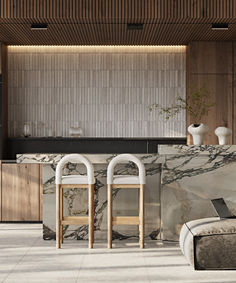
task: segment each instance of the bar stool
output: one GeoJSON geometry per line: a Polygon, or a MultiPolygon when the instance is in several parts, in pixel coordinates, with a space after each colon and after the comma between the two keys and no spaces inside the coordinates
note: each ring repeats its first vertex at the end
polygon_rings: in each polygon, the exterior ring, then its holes
{"type": "Polygon", "coordinates": [[[70,154],[63,157],[58,164],[56,168],[56,231],[56,247],[61,249],[61,243],[63,243],[63,225],[89,225],[89,248],[93,248],[94,236],[94,186],[95,182],[93,165],[91,164],[89,160],[82,155],[78,154],[70,154]],[[88,188],[89,202],[89,216],[63,216],[63,188],[88,188]],[[62,176],[62,170],[65,164],[70,163],[81,163],[85,165],[87,170],[87,175],[74,175],[62,176]]]}
{"type": "Polygon", "coordinates": [[[108,166],[107,173],[108,197],[108,248],[112,248],[112,227],[115,225],[139,225],[139,240],[140,248],[144,248],[144,195],[145,177],[146,173],[145,172],[145,168],[142,162],[138,158],[131,154],[120,154],[111,160],[108,166]],[[139,189],[139,216],[135,216],[129,217],[131,216],[119,217],[113,217],[112,212],[112,188],[135,188],[139,189]],[[127,175],[114,175],[114,169],[117,164],[121,162],[126,162],[131,161],[137,165],[139,172],[139,176],[127,175]]]}

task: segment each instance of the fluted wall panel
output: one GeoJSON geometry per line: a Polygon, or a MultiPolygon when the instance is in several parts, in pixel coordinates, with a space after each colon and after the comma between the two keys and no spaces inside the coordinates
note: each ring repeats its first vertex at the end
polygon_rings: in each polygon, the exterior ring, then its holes
{"type": "Polygon", "coordinates": [[[186,135],[185,130],[186,119],[184,112],[180,113],[173,119],[167,122],[155,112],[149,112],[148,106],[153,103],[159,103],[165,106],[172,104],[178,95],[185,97],[186,53],[185,46],[131,46],[116,47],[104,46],[8,46],[9,74],[9,109],[9,136],[18,136],[23,134],[23,126],[25,122],[30,122],[32,136],[47,136],[52,129],[54,136],[69,136],[69,128],[80,126],[84,131],[85,136],[94,137],[181,137],[186,135]]]}

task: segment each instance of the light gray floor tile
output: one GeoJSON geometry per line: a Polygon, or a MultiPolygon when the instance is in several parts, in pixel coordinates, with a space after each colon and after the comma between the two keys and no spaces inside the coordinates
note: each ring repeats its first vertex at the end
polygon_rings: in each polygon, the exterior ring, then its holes
{"type": "Polygon", "coordinates": [[[127,241],[118,241],[114,242],[113,249],[106,249],[107,242],[96,242],[93,250],[87,249],[88,243],[85,241],[75,241],[67,240],[61,249],[55,249],[55,241],[44,241],[42,238],[42,225],[36,224],[0,224],[0,282],[9,283],[52,283],[64,282],[68,283],[99,282],[140,282],[144,283],[148,282],[195,283],[236,283],[236,271],[195,271],[188,265],[177,244],[173,243],[163,243],[155,241],[147,242],[146,246],[144,250],[139,249],[137,242],[127,241]]]}

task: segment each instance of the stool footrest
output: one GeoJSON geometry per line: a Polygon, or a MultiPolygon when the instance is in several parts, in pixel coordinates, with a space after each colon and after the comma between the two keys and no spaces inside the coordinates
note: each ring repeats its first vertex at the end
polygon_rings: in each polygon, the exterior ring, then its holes
{"type": "Polygon", "coordinates": [[[140,223],[139,217],[137,216],[127,216],[121,217],[121,216],[119,217],[112,217],[112,225],[139,225],[140,223]]]}
{"type": "Polygon", "coordinates": [[[63,220],[61,222],[62,225],[70,225],[83,224],[88,225],[89,223],[89,218],[86,216],[66,216],[68,217],[63,217],[63,220]]]}
{"type": "Polygon", "coordinates": [[[140,184],[112,184],[112,188],[115,189],[120,189],[118,188],[123,189],[140,189],[140,184]]]}
{"type": "Polygon", "coordinates": [[[61,190],[62,188],[65,189],[75,189],[73,188],[78,189],[86,189],[90,186],[87,184],[61,184],[60,186],[61,190]]]}

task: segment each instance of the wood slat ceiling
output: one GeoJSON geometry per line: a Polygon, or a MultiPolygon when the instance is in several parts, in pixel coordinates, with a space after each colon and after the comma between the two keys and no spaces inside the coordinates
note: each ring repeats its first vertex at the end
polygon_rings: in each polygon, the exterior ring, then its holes
{"type": "Polygon", "coordinates": [[[43,0],[0,0],[0,41],[10,45],[170,45],[187,44],[192,41],[202,41],[221,40],[225,41],[236,40],[236,0],[43,0]],[[229,31],[211,31],[211,23],[222,23],[225,22],[229,23],[229,31]],[[30,27],[32,23],[48,23],[48,31],[31,31],[30,27]],[[143,23],[143,30],[127,30],[127,23],[143,23]]]}

